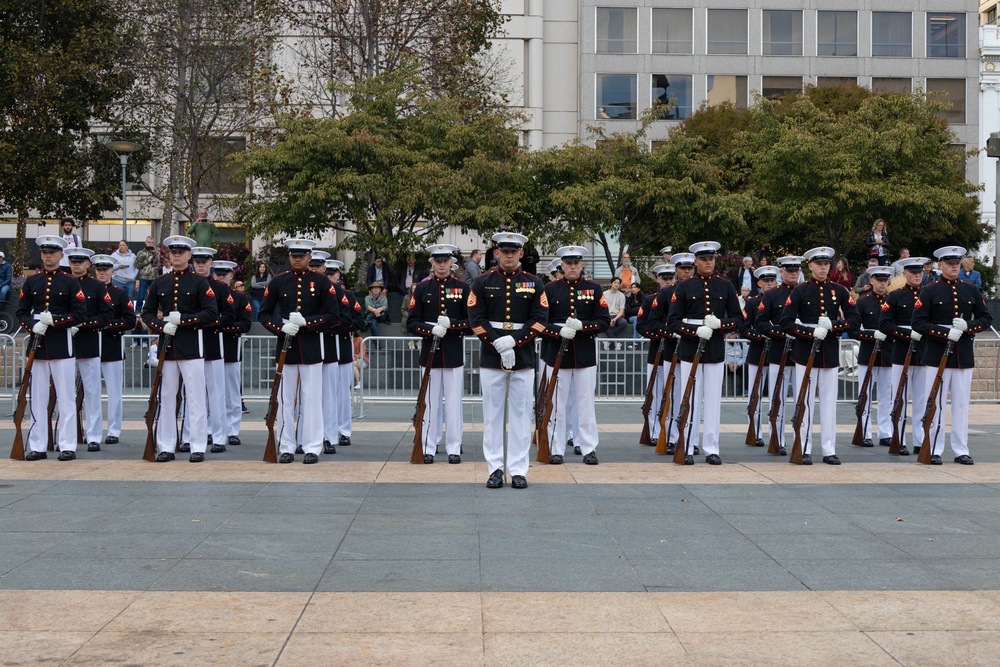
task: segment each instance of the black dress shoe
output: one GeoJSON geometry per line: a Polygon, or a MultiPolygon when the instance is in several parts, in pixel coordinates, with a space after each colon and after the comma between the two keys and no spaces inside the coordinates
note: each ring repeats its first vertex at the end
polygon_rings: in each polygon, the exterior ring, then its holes
{"type": "Polygon", "coordinates": [[[181,444],[178,448],[178,452],[185,453],[191,452],[190,451],[190,443],[185,443],[181,444]]]}
{"type": "Polygon", "coordinates": [[[288,464],[294,462],[294,455],[290,453],[283,453],[279,456],[278,463],[281,464],[288,464]]]}
{"type": "Polygon", "coordinates": [[[487,488],[494,489],[504,487],[504,474],[502,469],[498,469],[492,472],[486,484],[487,488]]]}
{"type": "Polygon", "coordinates": [[[973,459],[968,455],[962,455],[954,458],[954,462],[959,464],[966,465],[974,465],[973,459]]]}
{"type": "Polygon", "coordinates": [[[931,457],[930,464],[933,465],[942,465],[942,460],[940,456],[938,455],[932,455],[931,457]]]}
{"type": "Polygon", "coordinates": [[[906,446],[905,445],[901,445],[899,451],[899,455],[902,456],[908,456],[910,453],[906,446]]]}
{"type": "Polygon", "coordinates": [[[433,455],[425,454],[423,458],[424,464],[433,464],[434,462],[434,457],[433,455]]]}
{"type": "Polygon", "coordinates": [[[87,452],[97,452],[101,451],[100,443],[95,442],[90,442],[87,446],[87,452]]]}
{"type": "Polygon", "coordinates": [[[810,454],[803,454],[802,456],[802,460],[801,465],[812,465],[812,459],[810,454]]]}
{"type": "Polygon", "coordinates": [[[42,452],[34,451],[28,451],[24,457],[26,461],[34,461],[47,458],[47,453],[43,451],[42,452]]]}
{"type": "Polygon", "coordinates": [[[212,435],[208,435],[207,438],[207,445],[212,445],[213,443],[213,439],[212,435]]]}
{"type": "Polygon", "coordinates": [[[694,452],[693,450],[694,455],[700,455],[701,451],[699,446],[697,445],[694,446],[694,452]]]}
{"type": "Polygon", "coordinates": [[[210,448],[210,453],[221,453],[226,451],[226,446],[222,444],[212,444],[210,448]]]}
{"type": "Polygon", "coordinates": [[[563,464],[563,456],[559,455],[550,455],[549,460],[549,465],[559,465],[563,464]]]}
{"type": "Polygon", "coordinates": [[[301,445],[297,445],[295,449],[295,454],[302,454],[305,452],[304,451],[301,445]]]}
{"type": "Polygon", "coordinates": [[[574,448],[574,442],[573,438],[569,438],[566,442],[566,449],[570,449],[574,448]]]}
{"type": "Polygon", "coordinates": [[[575,446],[573,450],[575,455],[580,455],[582,454],[582,450],[580,446],[575,446]]]}
{"type": "Polygon", "coordinates": [[[323,454],[336,454],[336,447],[332,443],[327,440],[324,440],[323,445],[323,454]]]}
{"type": "Polygon", "coordinates": [[[205,458],[205,454],[201,452],[192,452],[189,457],[189,462],[196,463],[204,462],[205,458]]]}
{"type": "Polygon", "coordinates": [[[319,459],[318,455],[313,453],[307,453],[303,458],[303,464],[314,464],[318,463],[319,459]]]}
{"type": "Polygon", "coordinates": [[[338,444],[341,446],[351,446],[351,440],[349,436],[341,435],[339,437],[338,444]]]}
{"type": "Polygon", "coordinates": [[[684,465],[694,465],[694,459],[693,455],[687,455],[685,458],[684,465]]]}
{"type": "Polygon", "coordinates": [[[461,459],[460,455],[449,455],[448,458],[448,463],[451,464],[459,464],[461,463],[461,459]]]}
{"type": "Polygon", "coordinates": [[[250,412],[249,411],[244,402],[241,401],[241,408],[242,414],[247,414],[250,412]]]}
{"type": "Polygon", "coordinates": [[[60,451],[59,456],[56,458],[60,461],[70,461],[76,459],[76,455],[75,451],[65,450],[67,451],[60,451]]]}
{"type": "Polygon", "coordinates": [[[598,459],[596,456],[596,452],[593,451],[584,456],[582,460],[584,464],[589,465],[598,465],[599,463],[598,459]]]}
{"type": "Polygon", "coordinates": [[[227,446],[241,446],[241,441],[239,437],[235,435],[232,435],[227,437],[227,446]]]}
{"type": "Polygon", "coordinates": [[[778,455],[781,456],[786,456],[787,454],[785,447],[779,447],[778,455]]]}
{"type": "Polygon", "coordinates": [[[865,438],[860,446],[865,448],[869,448],[874,447],[873,439],[867,438],[866,439],[865,438]]]}
{"type": "Polygon", "coordinates": [[[722,463],[720,456],[716,454],[706,455],[706,463],[713,465],[721,465],[722,463]]]}
{"type": "Polygon", "coordinates": [[[765,446],[765,442],[761,438],[757,438],[755,442],[755,446],[758,447],[763,447],[765,446]]]}
{"type": "Polygon", "coordinates": [[[891,438],[880,438],[879,441],[879,446],[885,447],[889,447],[891,444],[891,438]]]}
{"type": "Polygon", "coordinates": [[[164,452],[166,451],[157,453],[155,461],[158,462],[167,462],[175,460],[175,454],[171,452],[164,452]]]}
{"type": "Polygon", "coordinates": [[[913,455],[919,455],[921,449],[921,445],[915,445],[912,450],[913,455]]]}
{"type": "Polygon", "coordinates": [[[525,477],[518,475],[513,475],[511,479],[511,484],[512,488],[519,489],[523,489],[528,487],[527,482],[525,477]]]}
{"type": "Polygon", "coordinates": [[[115,436],[107,436],[104,441],[105,444],[118,444],[119,442],[119,438],[115,436]]]}
{"type": "Polygon", "coordinates": [[[667,455],[673,455],[675,452],[675,445],[672,443],[668,443],[666,450],[667,455]]]}
{"type": "Polygon", "coordinates": [[[824,464],[835,465],[841,465],[840,459],[835,455],[828,456],[824,456],[822,460],[824,464]]]}

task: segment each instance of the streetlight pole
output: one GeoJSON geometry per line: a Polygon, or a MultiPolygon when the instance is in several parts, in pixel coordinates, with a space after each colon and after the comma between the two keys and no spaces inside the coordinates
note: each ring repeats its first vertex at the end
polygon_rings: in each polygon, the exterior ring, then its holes
{"type": "Polygon", "coordinates": [[[127,241],[127,177],[126,172],[127,162],[130,154],[141,148],[139,144],[127,141],[111,141],[107,145],[119,158],[122,171],[122,239],[127,241]]]}

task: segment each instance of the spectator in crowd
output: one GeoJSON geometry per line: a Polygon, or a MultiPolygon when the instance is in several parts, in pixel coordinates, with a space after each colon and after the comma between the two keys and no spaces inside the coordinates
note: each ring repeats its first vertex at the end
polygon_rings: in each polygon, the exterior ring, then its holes
{"type": "Polygon", "coordinates": [[[662,260],[664,264],[672,264],[672,246],[666,246],[661,248],[661,252],[662,260]]]}
{"type": "Polygon", "coordinates": [[[848,263],[846,259],[842,257],[837,260],[836,267],[830,271],[828,278],[829,282],[839,284],[850,290],[854,287],[854,275],[850,272],[848,263]]]}
{"type": "Polygon", "coordinates": [[[921,288],[937,281],[939,277],[939,274],[933,270],[933,261],[929,260],[924,265],[923,278],[922,276],[921,288]]]}
{"type": "Polygon", "coordinates": [[[410,287],[404,298],[403,298],[400,310],[401,314],[401,325],[402,335],[406,336],[410,335],[407,329],[407,323],[410,310],[410,301],[413,296],[415,288],[418,283],[413,283],[410,287]]]}
{"type": "Polygon", "coordinates": [[[754,295],[758,292],[757,280],[754,275],[753,258],[749,256],[745,256],[741,267],[734,274],[732,281],[738,294],[741,293],[741,288],[747,287],[750,295],[754,295]]]}
{"type": "Polygon", "coordinates": [[[868,234],[866,240],[866,244],[869,256],[877,260],[877,265],[883,266],[888,264],[889,254],[889,242],[886,231],[886,225],[884,220],[878,218],[873,225],[872,229],[868,234]]]}
{"type": "Polygon", "coordinates": [[[258,260],[255,271],[251,278],[250,286],[251,290],[251,302],[253,310],[253,318],[256,322],[260,306],[263,299],[265,290],[273,277],[269,271],[266,262],[258,260]]]}
{"type": "MultiPolygon", "coordinates": [[[[416,257],[411,254],[406,257],[406,266],[401,270],[397,285],[398,291],[402,294],[406,295],[410,294],[410,288],[420,282],[426,277],[426,273],[416,266],[416,257]]],[[[409,300],[404,298],[404,302],[409,300]]]]}
{"type": "Polygon", "coordinates": [[[139,281],[139,289],[134,300],[136,311],[140,312],[150,285],[160,274],[160,254],[154,240],[151,236],[147,236],[143,247],[136,255],[135,266],[139,281]]]}
{"type": "Polygon", "coordinates": [[[967,256],[962,261],[962,267],[959,272],[958,279],[972,284],[981,290],[982,288],[982,281],[980,272],[974,270],[975,260],[972,256],[967,256]]]}
{"type": "Polygon", "coordinates": [[[187,235],[195,240],[197,246],[202,247],[214,247],[218,234],[218,230],[215,224],[209,218],[207,209],[203,208],[199,210],[198,219],[194,222],[189,224],[187,228],[187,235]]]}
{"type": "Polygon", "coordinates": [[[905,248],[901,248],[900,252],[899,259],[906,259],[910,257],[910,251],[908,248],[904,247],[905,248]]]}
{"type": "Polygon", "coordinates": [[[641,284],[641,277],[631,264],[630,259],[630,254],[626,252],[622,256],[622,264],[616,269],[614,277],[620,278],[622,285],[641,284]]]}
{"type": "Polygon", "coordinates": [[[469,258],[465,264],[465,282],[470,284],[482,273],[482,269],[480,267],[480,263],[482,256],[482,251],[478,249],[474,249],[471,253],[469,258]]]}
{"type": "Polygon", "coordinates": [[[740,293],[738,297],[740,304],[741,310],[745,309],[746,304],[746,300],[750,297],[750,287],[745,285],[740,288],[740,293]]]}
{"type": "Polygon", "coordinates": [[[525,272],[536,276],[537,269],[537,265],[540,259],[539,254],[533,245],[529,242],[523,247],[524,253],[521,259],[521,269],[525,272]]]}
{"type": "Polygon", "coordinates": [[[112,283],[117,286],[126,291],[130,300],[133,300],[135,296],[135,283],[137,274],[137,270],[135,266],[136,260],[136,256],[130,249],[126,241],[122,239],[118,245],[118,249],[109,255],[114,259],[115,263],[112,275],[112,283]]]}
{"type": "Polygon", "coordinates": [[[235,280],[232,284],[232,289],[237,292],[244,293],[245,291],[245,283],[239,280],[235,280]]]}
{"type": "MultiPolygon", "coordinates": [[[[83,247],[80,238],[74,231],[76,225],[75,220],[71,217],[63,217],[60,222],[61,228],[61,237],[66,243],[66,251],[76,248],[83,247]]],[[[68,253],[64,251],[63,257],[60,261],[60,266],[65,273],[70,273],[68,258],[68,253]]]]}
{"type": "Polygon", "coordinates": [[[388,313],[388,304],[386,296],[382,294],[383,286],[380,281],[374,281],[369,287],[369,294],[364,298],[365,312],[365,320],[372,336],[378,336],[378,323],[387,323],[390,321],[388,313]]]}
{"type": "Polygon", "coordinates": [[[367,347],[365,347],[362,355],[362,349],[363,337],[355,335],[353,338],[353,374],[355,382],[354,389],[360,389],[361,385],[360,378],[361,368],[369,368],[369,359],[367,347]]]}
{"type": "Polygon", "coordinates": [[[748,391],[746,374],[740,369],[746,362],[748,347],[747,341],[737,341],[738,336],[736,332],[726,333],[725,362],[727,375],[731,378],[727,381],[732,388],[731,396],[748,396],[748,391]]]}
{"type": "Polygon", "coordinates": [[[388,265],[385,264],[382,257],[375,257],[367,272],[366,284],[370,286],[376,281],[384,285],[391,284],[391,274],[388,265]]]}
{"type": "Polygon", "coordinates": [[[632,326],[632,339],[638,339],[639,335],[636,329],[636,321],[644,296],[639,283],[633,283],[630,287],[629,291],[626,295],[625,308],[625,312],[624,316],[632,326]]]}
{"type": "Polygon", "coordinates": [[[487,250],[485,256],[485,270],[490,270],[498,264],[495,248],[491,246],[487,250]]]}
{"type": "Polygon", "coordinates": [[[3,252],[0,252],[0,306],[6,303],[6,299],[11,286],[12,278],[12,266],[5,261],[5,256],[3,252]]]}
{"type": "Polygon", "coordinates": [[[613,278],[608,289],[604,294],[608,307],[609,314],[611,318],[609,327],[606,332],[606,336],[610,338],[616,338],[620,336],[624,333],[627,327],[627,321],[625,318],[625,308],[626,296],[620,291],[621,281],[619,278],[613,278]]]}
{"type": "MultiPolygon", "coordinates": [[[[867,270],[860,274],[854,286],[853,291],[857,293],[859,296],[863,296],[872,290],[872,287],[870,283],[870,277],[867,270]]],[[[870,257],[868,261],[868,268],[878,266],[878,258],[874,257],[870,257]]]]}

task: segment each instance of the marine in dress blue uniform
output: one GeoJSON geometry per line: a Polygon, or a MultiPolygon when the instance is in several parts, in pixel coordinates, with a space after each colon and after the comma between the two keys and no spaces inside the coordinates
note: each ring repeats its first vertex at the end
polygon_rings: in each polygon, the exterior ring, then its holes
{"type": "Polygon", "coordinates": [[[342,284],[341,275],[343,264],[340,260],[327,260],[327,276],[342,292],[342,321],[337,329],[336,342],[338,347],[337,354],[338,376],[335,389],[336,393],[336,427],[337,445],[344,446],[351,446],[352,424],[351,408],[352,396],[352,387],[360,390],[360,384],[355,388],[354,369],[354,353],[353,338],[367,326],[364,318],[363,301],[358,299],[355,293],[342,284]],[[344,305],[343,297],[348,301],[344,305]]]}
{"type": "Polygon", "coordinates": [[[111,308],[110,320],[101,332],[101,370],[107,394],[107,434],[104,444],[118,444],[122,429],[124,334],[135,328],[137,318],[133,303],[126,291],[112,283],[113,270],[117,263],[110,255],[93,255],[91,260],[97,279],[103,283],[107,291],[105,298],[111,308]]]}
{"type": "Polygon", "coordinates": [[[351,305],[347,295],[339,280],[341,270],[343,263],[335,259],[324,259],[322,265],[323,272],[333,285],[338,306],[337,322],[324,330],[323,395],[323,415],[324,425],[323,454],[335,454],[338,437],[338,428],[342,413],[340,401],[346,401],[348,422],[350,419],[350,373],[345,377],[341,369],[350,369],[350,365],[345,366],[341,363],[341,349],[340,338],[344,333],[349,337],[353,330],[351,305]],[[348,383],[343,388],[341,383],[348,383]]]}
{"type": "Polygon", "coordinates": [[[242,418],[242,337],[249,332],[253,321],[253,314],[250,298],[246,293],[230,290],[237,264],[231,261],[219,260],[213,262],[212,269],[216,280],[224,285],[229,291],[227,302],[231,301],[231,305],[235,317],[233,323],[221,326],[222,337],[225,395],[224,416],[225,442],[226,446],[238,446],[242,444],[239,436],[242,418]]]}
{"type": "Polygon", "coordinates": [[[766,344],[770,353],[770,337],[757,331],[755,323],[764,295],[776,287],[777,278],[780,271],[778,266],[766,265],[758,268],[754,272],[760,292],[753,296],[747,298],[744,308],[746,319],[740,331],[740,337],[750,340],[747,354],[748,377],[750,384],[749,388],[751,392],[758,372],[763,373],[760,385],[761,396],[757,400],[755,412],[747,417],[752,421],[755,434],[754,446],[763,447],[765,443],[762,437],[762,409],[763,395],[768,373],[766,358],[763,368],[759,368],[760,359],[766,344]]]}
{"type": "Polygon", "coordinates": [[[861,341],[858,358],[859,368],[863,365],[866,373],[859,379],[862,384],[867,376],[867,365],[877,341],[881,343],[880,349],[875,358],[872,370],[873,376],[868,388],[868,398],[862,414],[862,430],[864,437],[861,447],[872,447],[870,414],[873,397],[877,394],[878,398],[877,415],[877,429],[880,446],[888,447],[891,443],[892,430],[891,415],[893,398],[892,391],[892,340],[878,328],[882,312],[888,293],[889,281],[895,272],[892,266],[874,266],[867,270],[872,290],[858,300],[857,305],[861,321],[861,328],[854,333],[854,337],[861,341]]]}

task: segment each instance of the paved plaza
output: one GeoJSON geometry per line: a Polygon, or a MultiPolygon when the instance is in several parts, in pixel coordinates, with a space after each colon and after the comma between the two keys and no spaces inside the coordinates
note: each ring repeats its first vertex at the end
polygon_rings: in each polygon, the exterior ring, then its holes
{"type": "MultiPolygon", "coordinates": [[[[600,466],[585,466],[570,453],[564,466],[531,465],[527,490],[488,490],[481,448],[481,405],[467,404],[463,464],[410,465],[412,403],[369,404],[354,428],[353,444],[311,466],[262,464],[265,403],[249,401],[241,445],[195,466],[185,459],[159,465],[140,460],[145,437],[141,402],[127,402],[123,442],[69,462],[0,460],[0,664],[285,665],[665,665],[996,665],[1000,641],[1000,406],[972,405],[970,446],[977,465],[932,466],[917,464],[914,456],[891,459],[884,448],[860,449],[848,445],[854,426],[853,405],[839,405],[838,453],[845,465],[798,467],[743,445],[745,408],[727,403],[723,410],[722,466],[679,466],[639,444],[639,404],[598,404],[600,466]]],[[[9,445],[13,432],[8,419],[0,430],[0,441],[9,445]]]]}

